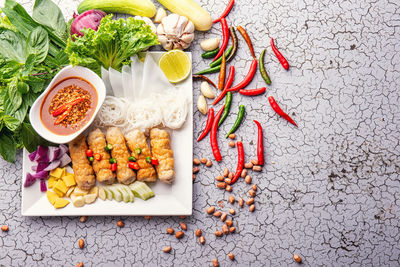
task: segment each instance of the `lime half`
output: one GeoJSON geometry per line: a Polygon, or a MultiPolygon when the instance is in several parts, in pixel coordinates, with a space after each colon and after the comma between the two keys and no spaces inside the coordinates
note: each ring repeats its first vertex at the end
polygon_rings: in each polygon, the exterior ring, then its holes
{"type": "Polygon", "coordinates": [[[159,66],[166,76],[168,80],[172,83],[178,83],[186,79],[189,75],[191,71],[191,61],[188,55],[184,52],[180,50],[171,50],[171,51],[164,53],[161,57],[159,61],[159,66]]]}

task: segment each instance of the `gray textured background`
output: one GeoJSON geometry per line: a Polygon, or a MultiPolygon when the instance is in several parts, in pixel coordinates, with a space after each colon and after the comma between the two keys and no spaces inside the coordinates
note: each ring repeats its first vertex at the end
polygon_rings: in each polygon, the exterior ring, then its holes
{"type": "MultiPolygon", "coordinates": [[[[209,266],[213,257],[217,257],[223,267],[231,263],[226,255],[232,251],[236,257],[235,265],[242,266],[295,266],[292,257],[293,253],[299,253],[307,266],[400,266],[399,227],[400,185],[399,181],[400,127],[399,103],[400,57],[400,5],[398,1],[311,1],[307,0],[267,1],[249,1],[238,0],[227,20],[229,24],[245,26],[252,38],[257,55],[267,46],[266,65],[273,82],[264,96],[249,98],[234,94],[232,112],[220,131],[227,132],[236,118],[238,103],[246,104],[246,120],[237,133],[244,142],[246,161],[255,157],[256,142],[255,127],[251,119],[259,119],[265,129],[266,166],[261,173],[252,173],[254,183],[260,187],[256,199],[256,211],[252,214],[245,208],[239,210],[236,205],[237,215],[233,216],[239,233],[217,239],[212,233],[223,224],[203,212],[207,206],[222,203],[224,212],[231,206],[226,201],[229,194],[216,189],[214,179],[226,166],[233,170],[236,164],[236,149],[230,149],[220,136],[223,161],[209,169],[202,167],[194,185],[194,215],[183,220],[189,225],[185,237],[180,241],[164,233],[167,227],[178,228],[180,218],[162,217],[146,220],[140,217],[123,218],[127,226],[119,230],[114,223],[121,218],[109,217],[92,217],[83,225],[76,217],[58,218],[24,218],[20,216],[21,184],[21,152],[15,165],[0,161],[1,190],[0,195],[0,224],[8,224],[11,230],[7,233],[0,233],[0,266],[36,265],[71,266],[82,260],[86,266],[136,265],[161,266],[209,266]],[[275,96],[284,110],[289,110],[300,127],[295,128],[273,113],[266,99],[266,94],[275,96]],[[291,68],[286,73],[277,61],[269,46],[269,36],[276,38],[278,46],[290,62],[291,68]],[[201,247],[194,235],[195,228],[201,228],[205,234],[206,245],[201,247]],[[77,241],[82,236],[88,245],[80,251],[77,241]],[[174,247],[170,255],[160,251],[166,244],[174,247]]],[[[233,62],[237,69],[236,83],[245,75],[251,62],[248,49],[239,35],[240,49],[233,62]]],[[[195,44],[190,49],[194,54],[194,71],[202,69],[208,64],[200,58],[199,41],[206,37],[221,35],[220,26],[216,25],[208,34],[198,33],[195,44]]],[[[211,156],[208,138],[200,143],[194,142],[194,157],[211,156]]],[[[207,0],[202,3],[216,17],[224,9],[226,1],[207,0]]],[[[58,1],[66,16],[70,17],[78,2],[74,1],[58,1]]],[[[249,187],[241,179],[234,187],[232,195],[244,197],[249,187]]],[[[194,115],[196,137],[200,133],[206,118],[197,111],[194,115]]],[[[259,73],[249,88],[264,85],[259,73]]],[[[194,94],[197,101],[199,82],[195,82],[194,94]]],[[[32,2],[23,0],[25,7],[31,8],[32,2]]]]}

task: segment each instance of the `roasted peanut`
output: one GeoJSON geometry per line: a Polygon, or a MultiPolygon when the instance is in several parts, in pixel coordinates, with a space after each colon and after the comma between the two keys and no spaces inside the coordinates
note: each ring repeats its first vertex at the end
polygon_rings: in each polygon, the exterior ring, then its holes
{"type": "Polygon", "coordinates": [[[205,241],[205,240],[204,236],[200,236],[199,239],[200,244],[204,245],[205,241]]]}
{"type": "Polygon", "coordinates": [[[202,235],[202,230],[201,229],[197,229],[195,232],[195,234],[198,238],[199,237],[202,235]]]}
{"type": "Polygon", "coordinates": [[[215,179],[220,182],[224,181],[224,177],[222,176],[217,176],[215,179]]]}
{"type": "Polygon", "coordinates": [[[230,227],[229,231],[232,233],[234,233],[236,230],[236,228],[234,227],[230,227]]]}
{"type": "Polygon", "coordinates": [[[235,202],[235,197],[234,196],[230,196],[228,197],[228,201],[230,204],[234,204],[235,202]]]}
{"type": "Polygon", "coordinates": [[[193,183],[195,181],[196,177],[196,175],[194,173],[192,176],[193,183]]]}
{"type": "Polygon", "coordinates": [[[253,165],[258,165],[258,163],[259,163],[257,159],[252,159],[251,162],[253,165]]]}
{"type": "Polygon", "coordinates": [[[229,147],[234,148],[235,146],[235,142],[231,141],[229,142],[228,143],[229,147]]]}
{"type": "Polygon", "coordinates": [[[201,158],[200,161],[202,164],[206,164],[207,162],[207,158],[201,158]]]}
{"type": "Polygon", "coordinates": [[[229,213],[232,215],[236,214],[235,213],[235,210],[233,209],[229,209],[229,213]]]}
{"type": "Polygon", "coordinates": [[[187,218],[187,216],[182,215],[180,216],[178,217],[183,220],[187,218]]]}
{"type": "Polygon", "coordinates": [[[78,244],[80,249],[83,249],[85,244],[85,243],[83,239],[79,239],[78,244]]]}
{"type": "Polygon", "coordinates": [[[87,221],[88,217],[89,216],[80,216],[79,220],[81,223],[85,223],[87,221]]]}
{"type": "Polygon", "coordinates": [[[250,205],[254,203],[254,198],[251,198],[246,200],[246,204],[250,206],[250,205]]]}
{"type": "Polygon", "coordinates": [[[248,169],[252,169],[253,167],[253,165],[250,161],[249,163],[245,163],[244,166],[244,168],[248,169]]]}
{"type": "Polygon", "coordinates": [[[8,232],[9,231],[9,227],[7,225],[3,225],[2,227],[1,225],[1,230],[4,232],[8,232]]]}
{"type": "Polygon", "coordinates": [[[222,182],[218,182],[220,183],[217,183],[217,187],[221,189],[225,189],[226,187],[226,183],[222,182]]]}
{"type": "Polygon", "coordinates": [[[199,165],[201,163],[199,159],[198,158],[194,158],[193,161],[194,166],[195,165],[199,165]]]}
{"type": "Polygon", "coordinates": [[[181,231],[177,231],[179,232],[176,232],[175,236],[178,240],[179,239],[183,238],[184,234],[185,233],[181,231]]]}
{"type": "Polygon", "coordinates": [[[225,213],[221,215],[221,221],[224,222],[227,218],[227,213],[225,213]]]}
{"type": "Polygon", "coordinates": [[[213,216],[218,218],[221,217],[222,213],[221,211],[217,211],[213,213],[213,216]]]}
{"type": "Polygon", "coordinates": [[[231,171],[228,175],[229,180],[230,179],[233,179],[234,175],[231,171]]]}
{"type": "Polygon", "coordinates": [[[187,230],[187,226],[183,221],[182,223],[181,221],[180,226],[182,229],[182,230],[186,231],[187,230]]]}
{"type": "Polygon", "coordinates": [[[117,221],[117,226],[121,228],[123,228],[125,224],[124,223],[122,220],[118,220],[120,221],[117,221]]]}
{"type": "Polygon", "coordinates": [[[241,197],[239,200],[239,207],[242,208],[244,204],[244,201],[241,197]]]}
{"type": "Polygon", "coordinates": [[[194,167],[193,170],[193,174],[197,174],[199,171],[200,170],[199,167],[194,167]]]}
{"type": "Polygon", "coordinates": [[[229,173],[229,171],[226,167],[223,172],[223,176],[226,177],[228,177],[229,173]]]}
{"type": "Polygon", "coordinates": [[[219,263],[217,259],[215,257],[212,261],[213,265],[213,267],[219,267],[219,263]]]}
{"type": "Polygon", "coordinates": [[[211,160],[208,160],[206,163],[206,167],[211,167],[213,164],[211,160]]]}
{"type": "Polygon", "coordinates": [[[229,135],[229,138],[233,140],[236,138],[236,135],[233,133],[229,135]]]}
{"type": "Polygon", "coordinates": [[[244,178],[247,176],[247,169],[243,169],[241,173],[241,177],[244,178]]]}
{"type": "Polygon", "coordinates": [[[84,267],[84,266],[83,262],[79,262],[76,266],[77,267],[84,267]]]}
{"type": "Polygon", "coordinates": [[[222,231],[215,231],[214,234],[215,236],[220,237],[224,234],[223,233],[222,231]]]}
{"type": "Polygon", "coordinates": [[[233,221],[231,220],[226,220],[225,224],[226,222],[226,226],[227,224],[230,228],[233,224],[233,221]]]}
{"type": "Polygon", "coordinates": [[[149,220],[151,219],[151,216],[144,216],[144,219],[149,220]]]}
{"type": "Polygon", "coordinates": [[[251,197],[255,197],[256,196],[256,192],[252,189],[251,188],[248,192],[251,197]]]}
{"type": "Polygon", "coordinates": [[[299,255],[295,254],[294,254],[293,258],[297,263],[301,263],[302,261],[301,257],[299,255]]]}
{"type": "Polygon", "coordinates": [[[214,213],[215,209],[215,207],[213,206],[209,207],[206,209],[206,211],[209,215],[210,214],[214,213]]]}
{"type": "Polygon", "coordinates": [[[253,166],[252,170],[257,172],[261,172],[262,171],[262,167],[260,166],[253,166]]]}
{"type": "Polygon", "coordinates": [[[247,175],[245,178],[245,181],[247,184],[251,184],[252,179],[251,176],[247,175]]]}
{"type": "Polygon", "coordinates": [[[233,261],[234,259],[234,254],[232,252],[228,254],[229,259],[233,261]]]}
{"type": "Polygon", "coordinates": [[[229,178],[225,178],[225,180],[224,180],[226,184],[229,184],[227,185],[231,184],[231,179],[229,178]]]}
{"type": "Polygon", "coordinates": [[[225,235],[228,235],[229,233],[229,229],[227,225],[225,223],[222,227],[222,230],[225,235]]]}
{"type": "Polygon", "coordinates": [[[255,210],[255,206],[253,203],[251,206],[250,204],[249,211],[252,212],[255,210]]]}
{"type": "Polygon", "coordinates": [[[163,251],[165,253],[169,253],[171,250],[172,249],[171,246],[168,246],[164,248],[163,251]]]}
{"type": "Polygon", "coordinates": [[[258,189],[256,184],[253,184],[252,187],[253,190],[256,191],[258,190],[256,189],[258,189]]]}
{"type": "Polygon", "coordinates": [[[173,232],[175,232],[173,228],[168,228],[167,227],[166,232],[171,235],[175,233],[173,232]]]}
{"type": "Polygon", "coordinates": [[[232,187],[229,185],[227,185],[225,189],[227,190],[225,191],[232,192],[232,187]]]}

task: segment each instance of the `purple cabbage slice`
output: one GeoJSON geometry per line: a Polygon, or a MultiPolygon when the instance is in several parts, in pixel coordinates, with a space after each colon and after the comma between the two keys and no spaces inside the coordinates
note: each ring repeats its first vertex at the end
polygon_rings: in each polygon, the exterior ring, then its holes
{"type": "Polygon", "coordinates": [[[40,183],[40,188],[41,192],[46,192],[47,190],[46,184],[45,180],[41,180],[40,183]]]}
{"type": "Polygon", "coordinates": [[[54,169],[55,169],[60,166],[61,161],[59,160],[55,160],[51,162],[50,163],[44,170],[45,171],[50,171],[54,169]]]}

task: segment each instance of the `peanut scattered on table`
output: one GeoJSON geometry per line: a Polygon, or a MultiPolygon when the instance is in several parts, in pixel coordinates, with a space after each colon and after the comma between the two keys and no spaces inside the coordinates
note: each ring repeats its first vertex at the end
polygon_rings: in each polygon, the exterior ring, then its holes
{"type": "Polygon", "coordinates": [[[225,189],[226,187],[226,183],[224,182],[219,182],[218,184],[217,182],[217,187],[221,189],[225,189]]]}
{"type": "Polygon", "coordinates": [[[247,176],[247,169],[243,169],[241,173],[241,177],[244,178],[247,176]]]}
{"type": "Polygon", "coordinates": [[[231,215],[235,215],[235,210],[233,209],[229,209],[229,212],[231,215]]]}
{"type": "Polygon", "coordinates": [[[258,190],[256,189],[258,189],[256,184],[253,184],[252,187],[253,190],[256,191],[258,190]]]}
{"type": "Polygon", "coordinates": [[[221,216],[221,218],[220,218],[223,223],[227,218],[227,213],[223,213],[221,216]]]}
{"type": "Polygon", "coordinates": [[[255,210],[255,206],[253,203],[251,206],[250,204],[249,211],[252,212],[255,210]]]}
{"type": "Polygon", "coordinates": [[[234,255],[231,251],[228,255],[229,259],[233,261],[234,259],[234,255]]]}
{"type": "Polygon", "coordinates": [[[215,210],[215,207],[213,206],[209,207],[206,209],[206,211],[208,214],[213,214],[215,210]]]}
{"type": "Polygon", "coordinates": [[[254,198],[251,198],[246,200],[246,204],[250,206],[250,205],[254,203],[254,198]]]}
{"type": "Polygon", "coordinates": [[[223,176],[226,177],[228,177],[229,173],[229,171],[226,167],[223,172],[223,176]]]}
{"type": "Polygon", "coordinates": [[[198,158],[194,158],[193,160],[193,164],[196,165],[200,165],[201,162],[200,161],[198,158]]]}
{"type": "Polygon", "coordinates": [[[233,224],[233,221],[231,220],[226,220],[225,224],[226,222],[226,226],[227,224],[230,228],[233,224]]]}
{"type": "Polygon", "coordinates": [[[167,227],[166,232],[171,235],[175,233],[173,232],[175,232],[173,228],[168,228],[167,227]]]}
{"type": "Polygon", "coordinates": [[[175,236],[178,240],[179,239],[183,238],[184,234],[185,233],[181,231],[177,231],[179,232],[176,232],[175,236]]]}
{"type": "Polygon", "coordinates": [[[219,267],[219,263],[217,259],[215,257],[212,261],[213,265],[213,267],[219,267]]]}
{"type": "Polygon", "coordinates": [[[206,167],[211,167],[213,164],[211,160],[208,160],[206,163],[206,167]]]}
{"type": "Polygon", "coordinates": [[[217,211],[213,213],[213,216],[218,218],[222,216],[222,212],[221,211],[217,211]]]}
{"type": "Polygon", "coordinates": [[[202,230],[201,229],[197,229],[195,232],[195,234],[197,237],[201,237],[202,235],[202,230]]]}
{"type": "Polygon", "coordinates": [[[200,161],[202,164],[206,164],[207,162],[207,158],[201,158],[200,161]]]}
{"type": "Polygon", "coordinates": [[[256,196],[256,192],[252,189],[251,188],[248,192],[251,197],[255,197],[256,196]]]}
{"type": "Polygon", "coordinates": [[[293,258],[297,263],[301,263],[302,261],[301,257],[297,254],[294,254],[293,258]]]}
{"type": "Polygon", "coordinates": [[[234,227],[230,227],[229,231],[232,233],[234,233],[236,230],[236,228],[234,227]]]}
{"type": "Polygon", "coordinates": [[[228,197],[228,201],[230,204],[234,204],[235,202],[236,201],[234,196],[230,196],[228,197]]]}
{"type": "Polygon", "coordinates": [[[170,246],[168,246],[164,248],[163,251],[165,253],[169,253],[171,251],[172,247],[170,246]]]}
{"type": "Polygon", "coordinates": [[[88,217],[89,216],[80,216],[79,220],[81,223],[85,223],[87,221],[88,217]]]}
{"type": "Polygon", "coordinates": [[[236,138],[236,135],[233,133],[228,136],[228,137],[233,140],[236,138]]]}
{"type": "Polygon", "coordinates": [[[218,230],[219,231],[215,231],[214,234],[215,236],[220,237],[223,235],[223,232],[218,230]]]}
{"type": "Polygon", "coordinates": [[[228,177],[228,178],[232,180],[234,176],[235,175],[231,172],[229,172],[228,177]]]}
{"type": "Polygon", "coordinates": [[[249,163],[245,163],[244,166],[244,168],[248,169],[252,169],[253,167],[253,165],[250,161],[249,163]]]}
{"type": "Polygon", "coordinates": [[[221,182],[224,181],[224,177],[222,176],[218,176],[214,179],[217,179],[215,180],[221,182]]]}
{"type": "Polygon", "coordinates": [[[242,208],[244,204],[244,201],[241,197],[239,200],[239,207],[242,208]]]}
{"type": "Polygon", "coordinates": [[[84,267],[84,266],[83,262],[79,262],[76,266],[77,267],[84,267]]]}
{"type": "Polygon", "coordinates": [[[200,244],[204,245],[205,244],[205,240],[204,236],[200,236],[199,239],[200,244]]]}
{"type": "Polygon", "coordinates": [[[231,179],[229,178],[225,178],[225,180],[224,180],[226,184],[229,184],[227,185],[231,184],[231,179]]]}
{"type": "Polygon", "coordinates": [[[225,191],[232,192],[232,187],[229,185],[227,185],[225,189],[227,190],[225,191]]]}
{"type": "Polygon", "coordinates": [[[200,168],[198,167],[194,167],[193,170],[193,174],[197,174],[199,172],[200,168]]]}
{"type": "Polygon", "coordinates": [[[253,166],[252,170],[257,172],[261,172],[262,171],[262,167],[260,166],[253,166]]]}
{"type": "Polygon", "coordinates": [[[228,143],[229,147],[234,148],[235,146],[235,142],[231,141],[229,142],[228,143]]]}
{"type": "Polygon", "coordinates": [[[85,243],[83,239],[79,239],[78,244],[80,249],[83,249],[85,244],[85,243]]]}
{"type": "Polygon", "coordinates": [[[180,226],[182,229],[182,230],[186,231],[187,230],[187,226],[183,221],[182,223],[181,221],[180,226]]]}
{"type": "Polygon", "coordinates": [[[118,220],[120,221],[116,221],[118,222],[116,223],[118,227],[123,228],[125,224],[124,223],[122,220],[118,220]]]}
{"type": "Polygon", "coordinates": [[[227,225],[225,224],[223,224],[222,229],[223,233],[226,235],[230,234],[229,233],[229,229],[227,225]]]}
{"type": "Polygon", "coordinates": [[[257,159],[252,159],[251,162],[253,165],[258,165],[259,163],[257,159]]]}
{"type": "Polygon", "coordinates": [[[4,232],[8,232],[9,231],[9,227],[7,225],[3,225],[2,227],[1,225],[1,230],[4,232]]]}
{"type": "Polygon", "coordinates": [[[251,176],[247,175],[245,178],[245,182],[248,184],[251,184],[252,180],[251,176]]]}

